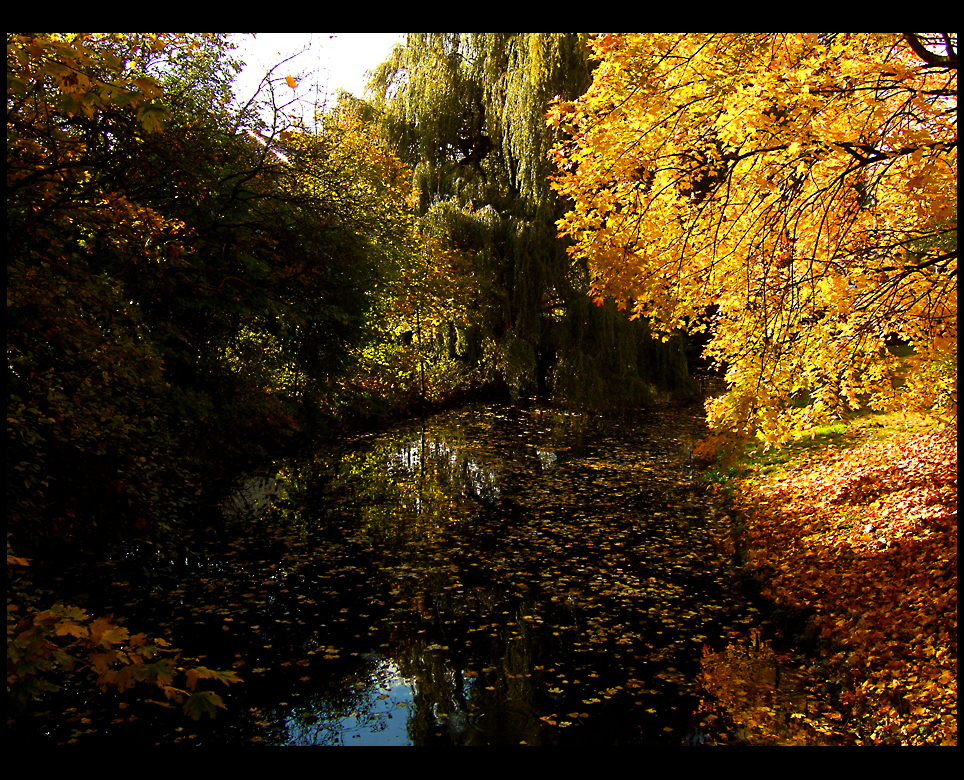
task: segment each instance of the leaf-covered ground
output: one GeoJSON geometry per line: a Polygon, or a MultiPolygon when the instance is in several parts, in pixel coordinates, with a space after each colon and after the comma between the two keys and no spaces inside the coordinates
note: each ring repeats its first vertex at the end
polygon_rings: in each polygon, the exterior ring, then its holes
{"type": "Polygon", "coordinates": [[[906,423],[892,429],[882,417],[825,437],[821,446],[806,442],[781,455],[752,454],[721,483],[731,493],[729,537],[723,541],[744,557],[746,570],[763,584],[763,595],[789,611],[809,615],[811,637],[820,650],[818,663],[839,691],[839,726],[860,744],[957,745],[957,457],[956,433],[938,432],[906,423]]]}

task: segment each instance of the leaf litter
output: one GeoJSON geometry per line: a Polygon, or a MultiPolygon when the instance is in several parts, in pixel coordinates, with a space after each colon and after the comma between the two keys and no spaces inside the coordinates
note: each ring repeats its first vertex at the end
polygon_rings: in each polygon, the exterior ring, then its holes
{"type": "Polygon", "coordinates": [[[957,744],[957,443],[953,431],[936,431],[906,416],[894,427],[881,415],[856,422],[838,446],[799,452],[777,468],[760,464],[737,480],[729,531],[738,514],[743,533],[720,538],[739,541],[748,571],[763,582],[763,595],[783,609],[811,615],[808,627],[821,651],[816,661],[837,691],[837,721],[862,744],[957,744]]]}

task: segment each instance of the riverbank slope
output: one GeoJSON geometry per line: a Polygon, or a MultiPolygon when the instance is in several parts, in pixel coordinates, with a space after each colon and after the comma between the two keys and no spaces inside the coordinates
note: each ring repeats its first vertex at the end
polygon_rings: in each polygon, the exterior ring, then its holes
{"type": "Polygon", "coordinates": [[[749,447],[727,461],[719,458],[703,477],[710,489],[725,497],[723,532],[717,541],[733,554],[744,576],[779,613],[794,619],[813,651],[811,662],[837,692],[840,728],[862,744],[957,745],[957,462],[956,431],[938,430],[921,417],[877,415],[819,431],[781,451],[749,447]]]}

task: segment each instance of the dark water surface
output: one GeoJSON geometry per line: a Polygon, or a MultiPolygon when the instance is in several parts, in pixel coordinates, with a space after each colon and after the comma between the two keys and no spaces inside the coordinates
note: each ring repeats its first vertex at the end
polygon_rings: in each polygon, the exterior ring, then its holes
{"type": "Polygon", "coordinates": [[[131,630],[156,631],[208,667],[237,670],[244,683],[220,689],[229,708],[212,721],[192,722],[176,711],[113,695],[71,700],[68,708],[33,723],[54,741],[124,740],[126,744],[421,745],[526,743],[530,745],[715,744],[750,741],[757,722],[772,715],[781,728],[813,704],[783,681],[796,704],[746,703],[748,679],[768,695],[781,684],[774,664],[751,657],[761,618],[734,587],[727,564],[709,539],[714,516],[697,487],[688,451],[700,434],[695,417],[673,413],[641,415],[629,421],[480,404],[355,440],[279,467],[278,481],[250,485],[243,515],[212,538],[205,556],[181,562],[175,578],[141,583],[125,577],[121,563],[81,575],[67,572],[61,583],[77,603],[79,590],[90,597],[81,605],[122,614],[131,630]],[[733,674],[741,685],[706,683],[733,674]]]}

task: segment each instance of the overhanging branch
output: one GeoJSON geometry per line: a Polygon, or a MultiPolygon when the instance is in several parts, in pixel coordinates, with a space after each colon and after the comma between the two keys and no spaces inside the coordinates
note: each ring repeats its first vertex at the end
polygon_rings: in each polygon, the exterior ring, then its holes
{"type": "Polygon", "coordinates": [[[916,54],[929,65],[956,69],[957,65],[957,55],[950,43],[950,41],[946,34],[944,38],[948,53],[947,55],[940,55],[927,49],[915,33],[906,32],[902,34],[907,43],[916,54]]]}

